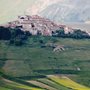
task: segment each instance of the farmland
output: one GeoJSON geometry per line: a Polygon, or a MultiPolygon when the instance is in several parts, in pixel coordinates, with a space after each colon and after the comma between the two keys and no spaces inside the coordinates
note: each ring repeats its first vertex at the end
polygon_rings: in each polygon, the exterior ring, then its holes
{"type": "MultiPolygon", "coordinates": [[[[25,45],[21,46],[10,45],[9,46],[8,41],[0,41],[0,69],[5,75],[10,76],[14,78],[17,78],[24,81],[29,83],[34,84],[40,89],[45,89],[45,87],[41,87],[37,85],[40,85],[42,83],[48,86],[48,88],[53,88],[57,90],[71,90],[74,88],[69,87],[68,89],[67,85],[63,85],[61,82],[60,85],[53,81],[48,79],[46,76],[49,75],[61,74],[66,76],[67,77],[80,84],[90,87],[90,48],[90,40],[88,39],[78,39],[80,40],[72,39],[68,38],[68,39],[54,37],[32,36],[27,41],[25,45]],[[55,52],[53,52],[53,48],[51,47],[41,47],[45,44],[47,44],[48,43],[54,43],[60,45],[64,45],[65,49],[65,51],[55,52]],[[33,83],[33,81],[34,80],[35,80],[34,82],[37,82],[37,84],[33,83]],[[40,42],[42,39],[43,43],[40,42]]],[[[31,88],[29,84],[29,88],[26,84],[26,86],[21,85],[17,82],[19,85],[19,86],[16,84],[15,83],[12,85],[11,83],[8,85],[7,84],[7,81],[6,81],[0,79],[0,85],[1,90],[12,90],[13,87],[15,88],[16,87],[16,90],[19,88],[22,90],[24,89],[27,90],[29,89],[34,90],[32,89],[31,88]],[[4,81],[6,84],[4,87],[1,83],[4,81]],[[22,89],[21,87],[26,87],[22,89]],[[16,85],[17,86],[13,86],[14,85],[16,85]]],[[[88,89],[80,89],[83,90],[90,90],[88,89]]],[[[66,83],[67,81],[69,79],[66,79],[66,83]]],[[[39,90],[38,89],[34,89],[37,90],[39,90]]],[[[77,90],[79,90],[78,88],[77,90]]]]}
{"type": "Polygon", "coordinates": [[[27,86],[26,84],[22,84],[18,82],[3,78],[2,78],[0,82],[2,81],[2,82],[0,85],[1,86],[3,87],[0,87],[0,89],[5,90],[14,90],[12,89],[19,90],[17,89],[22,90],[90,90],[90,87],[85,86],[83,85],[79,85],[81,84],[74,82],[76,81],[73,81],[69,78],[63,75],[49,75],[45,78],[40,78],[32,80],[26,80],[23,82],[27,82],[27,86]]]}
{"type": "Polygon", "coordinates": [[[48,78],[58,83],[70,88],[74,90],[90,90],[90,88],[86,87],[75,82],[64,76],[60,77],[58,77],[56,76],[52,75],[47,77],[50,77],[48,78]]]}

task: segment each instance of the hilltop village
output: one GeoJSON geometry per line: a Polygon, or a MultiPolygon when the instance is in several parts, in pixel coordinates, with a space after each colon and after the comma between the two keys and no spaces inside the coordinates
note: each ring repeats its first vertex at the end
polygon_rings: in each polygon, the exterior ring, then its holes
{"type": "Polygon", "coordinates": [[[8,24],[6,24],[6,27],[15,28],[17,25],[21,30],[25,31],[29,31],[32,35],[37,35],[38,33],[45,36],[52,36],[52,32],[54,32],[54,31],[63,29],[65,32],[65,34],[72,33],[73,33],[73,29],[69,27],[68,27],[65,25],[58,25],[48,19],[43,18],[37,15],[29,16],[30,15],[26,15],[22,16],[18,16],[17,20],[16,21],[8,22],[8,24]]]}
{"type": "Polygon", "coordinates": [[[38,36],[47,36],[66,38],[81,39],[86,38],[90,39],[90,33],[86,32],[87,31],[83,31],[80,29],[74,29],[65,25],[57,24],[50,20],[39,16],[37,15],[30,16],[28,15],[24,15],[22,16],[18,16],[18,18],[14,21],[9,22],[1,26],[0,27],[0,40],[10,40],[10,42],[14,41],[13,42],[21,41],[21,42],[29,37],[27,36],[29,35],[36,36],[40,35],[38,36]]]}

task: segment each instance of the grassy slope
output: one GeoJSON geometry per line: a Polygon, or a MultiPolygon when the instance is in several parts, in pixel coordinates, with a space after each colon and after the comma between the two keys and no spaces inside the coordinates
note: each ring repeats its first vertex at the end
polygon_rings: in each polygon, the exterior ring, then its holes
{"type": "Polygon", "coordinates": [[[13,90],[8,88],[2,87],[0,87],[0,90],[13,90]]]}
{"type": "Polygon", "coordinates": [[[61,45],[64,45],[69,48],[64,51],[58,53],[52,52],[52,48],[41,48],[40,45],[42,44],[38,43],[38,39],[40,39],[41,38],[33,37],[28,40],[27,45],[21,46],[22,47],[10,46],[6,45],[5,43],[1,41],[0,44],[0,62],[2,63],[3,69],[6,73],[13,76],[17,76],[21,77],[24,76],[37,75],[36,71],[34,74],[33,70],[42,70],[55,69],[72,70],[76,70],[77,67],[80,67],[82,71],[86,72],[84,73],[78,73],[80,74],[76,77],[73,77],[73,79],[83,84],[90,86],[89,82],[90,72],[90,54],[90,40],[84,39],[86,40],[82,40],[64,39],[54,38],[46,37],[48,38],[43,37],[43,40],[47,43],[55,41],[57,41],[55,42],[61,45]],[[6,60],[5,65],[4,62],[5,60],[6,60]],[[3,59],[4,61],[2,61],[3,59]]]}
{"type": "Polygon", "coordinates": [[[90,88],[85,86],[81,85],[80,84],[73,81],[65,76],[60,77],[53,75],[51,75],[47,77],[49,78],[49,79],[59,84],[70,88],[74,90],[90,90],[90,88]]]}

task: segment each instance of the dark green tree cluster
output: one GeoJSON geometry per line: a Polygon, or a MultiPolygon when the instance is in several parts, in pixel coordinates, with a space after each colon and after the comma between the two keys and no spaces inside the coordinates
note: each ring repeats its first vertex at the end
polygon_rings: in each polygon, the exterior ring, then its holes
{"type": "Polygon", "coordinates": [[[86,38],[90,38],[90,36],[88,35],[89,34],[84,31],[80,31],[82,30],[78,29],[73,31],[75,32],[71,34],[71,38],[80,39],[86,38]]]}
{"type": "Polygon", "coordinates": [[[31,35],[29,31],[23,31],[18,27],[17,27],[13,29],[8,27],[8,28],[1,26],[0,29],[0,40],[8,40],[10,44],[14,45],[19,46],[23,45],[28,38],[28,36],[32,36],[31,35]]]}
{"type": "Polygon", "coordinates": [[[9,28],[6,28],[2,26],[0,26],[0,40],[10,40],[11,36],[11,32],[10,32],[9,28]]]}
{"type": "Polygon", "coordinates": [[[21,45],[25,44],[25,42],[28,38],[28,36],[32,36],[31,35],[29,31],[22,31],[19,27],[15,27],[17,28],[11,29],[11,35],[10,44],[13,44],[17,46],[21,46],[21,45]]]}
{"type": "Polygon", "coordinates": [[[61,30],[57,30],[54,32],[52,32],[52,36],[56,37],[69,38],[79,39],[90,38],[90,36],[89,36],[87,32],[86,34],[86,32],[79,29],[74,29],[73,33],[70,33],[70,32],[67,34],[66,35],[64,29],[59,29],[61,30]]]}

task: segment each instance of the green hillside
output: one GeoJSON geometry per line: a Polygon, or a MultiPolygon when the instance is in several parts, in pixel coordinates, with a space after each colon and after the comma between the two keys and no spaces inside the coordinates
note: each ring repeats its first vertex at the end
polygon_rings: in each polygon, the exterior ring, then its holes
{"type": "MultiPolygon", "coordinates": [[[[87,86],[90,86],[90,66],[90,40],[88,39],[79,39],[81,40],[72,39],[68,38],[68,39],[53,37],[36,36],[32,36],[28,38],[27,42],[25,42],[25,44],[21,46],[9,45],[8,41],[0,41],[0,70],[2,70],[4,74],[14,77],[16,77],[23,80],[29,80],[36,79],[40,77],[44,77],[46,75],[56,74],[60,74],[69,75],[69,77],[73,80],[78,82],[87,86]],[[53,51],[53,47],[48,45],[53,44],[61,45],[61,46],[63,45],[65,50],[60,51],[56,52],[53,51]]],[[[2,90],[6,90],[5,87],[3,87],[1,86],[0,88],[2,88],[4,89],[2,90]]],[[[57,87],[58,89],[58,84],[57,87]]]]}

